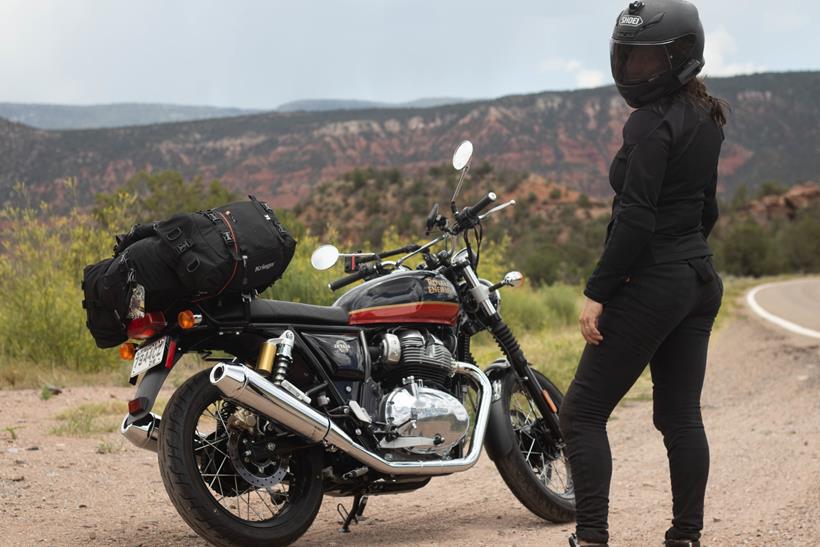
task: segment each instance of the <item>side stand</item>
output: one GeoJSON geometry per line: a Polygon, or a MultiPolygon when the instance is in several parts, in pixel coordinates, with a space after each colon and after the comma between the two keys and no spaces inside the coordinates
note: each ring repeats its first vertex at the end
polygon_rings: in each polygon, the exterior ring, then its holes
{"type": "Polygon", "coordinates": [[[350,525],[354,522],[358,524],[360,518],[361,520],[368,500],[368,496],[360,494],[356,494],[354,497],[353,504],[350,511],[348,513],[342,504],[337,504],[337,510],[339,514],[343,519],[343,523],[340,532],[345,533],[350,533],[350,525]]]}

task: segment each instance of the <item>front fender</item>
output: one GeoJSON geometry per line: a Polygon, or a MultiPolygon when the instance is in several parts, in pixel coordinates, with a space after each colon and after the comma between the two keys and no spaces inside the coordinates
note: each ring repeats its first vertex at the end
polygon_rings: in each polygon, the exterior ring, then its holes
{"type": "Polygon", "coordinates": [[[504,408],[502,397],[502,384],[506,375],[514,373],[506,359],[500,359],[495,361],[484,370],[490,381],[493,391],[484,443],[485,449],[489,457],[493,460],[506,456],[514,447],[513,438],[509,433],[510,418],[504,408]]]}

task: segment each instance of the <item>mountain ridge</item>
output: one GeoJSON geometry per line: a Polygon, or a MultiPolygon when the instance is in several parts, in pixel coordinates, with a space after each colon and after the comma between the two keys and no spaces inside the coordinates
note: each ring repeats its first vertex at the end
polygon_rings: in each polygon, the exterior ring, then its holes
{"type": "Polygon", "coordinates": [[[160,123],[166,123],[218,118],[258,113],[263,110],[228,107],[218,107],[202,105],[183,105],[167,103],[134,103],[130,102],[102,104],[78,105],[37,103],[0,102],[0,117],[12,121],[40,129],[57,130],[109,128],[160,123]]]}
{"type": "Polygon", "coordinates": [[[289,112],[300,111],[315,112],[331,110],[351,110],[395,108],[428,108],[469,101],[468,99],[447,97],[430,97],[395,103],[388,102],[346,99],[308,99],[291,101],[270,109],[193,105],[169,103],[147,103],[131,102],[79,105],[48,103],[0,102],[0,118],[39,129],[60,130],[115,128],[203,120],[250,115],[266,112],[289,112]]]}
{"type": "MultiPolygon", "coordinates": [[[[608,196],[607,170],[612,156],[620,145],[622,125],[630,111],[612,86],[592,89],[515,95],[428,108],[379,108],[317,112],[267,112],[236,117],[109,129],[45,131],[7,123],[0,124],[0,202],[7,200],[14,181],[24,181],[36,197],[49,201],[58,196],[54,183],[67,176],[77,177],[80,201],[88,203],[98,191],[111,191],[139,170],[177,169],[187,176],[201,175],[220,179],[233,189],[267,198],[277,206],[291,206],[305,198],[320,181],[332,179],[359,166],[396,167],[406,172],[422,171],[446,161],[459,141],[469,137],[476,146],[475,162],[487,161],[499,168],[530,172],[569,188],[595,196],[608,196]]],[[[733,104],[720,166],[719,188],[729,193],[742,184],[754,187],[773,179],[789,185],[817,178],[817,158],[820,147],[820,72],[790,72],[708,79],[711,91],[733,104]]]]}

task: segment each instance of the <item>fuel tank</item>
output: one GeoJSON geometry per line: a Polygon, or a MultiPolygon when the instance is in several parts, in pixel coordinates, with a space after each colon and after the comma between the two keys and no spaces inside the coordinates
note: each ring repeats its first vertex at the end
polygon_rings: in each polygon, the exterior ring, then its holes
{"type": "Polygon", "coordinates": [[[459,305],[457,291],[447,278],[435,272],[422,270],[413,270],[393,273],[364,283],[351,289],[336,301],[335,305],[344,308],[349,314],[349,323],[353,325],[372,324],[402,324],[415,323],[434,324],[454,326],[458,317],[459,305]]]}

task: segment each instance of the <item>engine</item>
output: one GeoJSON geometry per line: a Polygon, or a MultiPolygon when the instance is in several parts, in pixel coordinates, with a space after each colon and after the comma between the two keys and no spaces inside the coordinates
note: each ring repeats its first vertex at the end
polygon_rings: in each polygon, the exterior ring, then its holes
{"type": "Polygon", "coordinates": [[[378,379],[385,388],[402,386],[405,377],[411,376],[422,381],[426,386],[446,390],[450,389],[453,355],[446,345],[436,336],[430,332],[410,329],[403,329],[398,331],[381,335],[378,379]]]}
{"type": "Polygon", "coordinates": [[[433,454],[441,456],[445,455],[465,437],[469,428],[469,416],[461,401],[452,395],[451,378],[453,363],[452,353],[442,341],[430,332],[408,329],[404,329],[393,333],[381,334],[378,359],[379,381],[385,390],[378,407],[380,421],[387,424],[385,435],[381,442],[381,448],[425,455],[433,454]]]}

